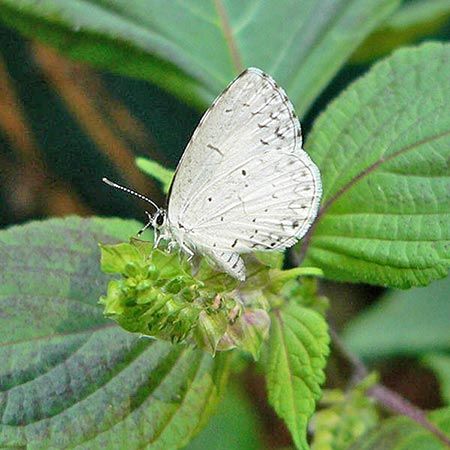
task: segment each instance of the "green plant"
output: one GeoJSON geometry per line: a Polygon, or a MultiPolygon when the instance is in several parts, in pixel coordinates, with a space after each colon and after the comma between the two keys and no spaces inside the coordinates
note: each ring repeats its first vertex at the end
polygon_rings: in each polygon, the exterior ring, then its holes
{"type": "MultiPolygon", "coordinates": [[[[450,144],[450,44],[434,42],[396,50],[347,87],[316,119],[304,147],[321,170],[324,190],[321,207],[314,225],[292,255],[299,267],[282,271],[282,257],[260,255],[250,261],[253,273],[242,287],[203,263],[194,277],[187,262],[128,239],[142,226],[131,220],[91,218],[49,219],[0,231],[0,387],[0,446],[7,448],[131,448],[171,449],[183,447],[205,426],[224,392],[230,372],[251,363],[248,357],[239,358],[235,347],[254,356],[266,378],[269,402],[288,426],[297,449],[399,448],[410,438],[415,448],[444,448],[450,445],[450,411],[448,407],[428,415],[379,383],[347,346],[367,361],[391,353],[411,352],[442,378],[443,397],[448,400],[448,316],[439,313],[441,335],[431,318],[425,322],[438,336],[431,346],[420,333],[417,345],[384,335],[384,346],[371,345],[377,337],[366,332],[369,322],[376,331],[387,317],[400,324],[405,312],[397,316],[381,303],[380,315],[364,319],[366,345],[358,336],[357,320],[344,333],[344,345],[325,319],[327,300],[318,294],[319,275],[331,280],[406,289],[427,285],[447,276],[449,264],[450,218],[449,172],[450,144]],[[329,350],[329,334],[336,350],[352,363],[356,381],[348,391],[326,391],[322,407],[316,414],[329,350]],[[375,402],[407,417],[381,419],[375,402]],[[98,242],[102,244],[102,269],[122,276],[113,280],[100,270],[98,242]],[[308,422],[312,415],[312,436],[308,436],[308,422]],[[139,333],[159,337],[155,339],[140,338],[139,333]]],[[[417,17],[397,0],[357,0],[332,2],[326,9],[319,0],[241,2],[90,0],[64,1],[0,0],[0,18],[5,24],[53,46],[69,57],[127,75],[149,80],[202,110],[243,67],[257,65],[272,75],[286,89],[300,117],[315,115],[311,105],[361,44],[355,59],[377,59],[369,40],[379,40],[379,28],[405,27],[402,44],[425,32],[421,25],[413,32],[417,17]]],[[[168,189],[172,172],[152,161],[137,159],[137,165],[168,189]]],[[[435,2],[433,27],[449,10],[435,2]]],[[[439,305],[449,304],[444,292],[439,305]]]]}

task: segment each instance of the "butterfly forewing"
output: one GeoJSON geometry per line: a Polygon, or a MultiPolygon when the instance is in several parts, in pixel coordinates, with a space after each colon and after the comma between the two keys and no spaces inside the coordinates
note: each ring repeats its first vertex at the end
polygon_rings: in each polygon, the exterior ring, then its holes
{"type": "Polygon", "coordinates": [[[191,139],[179,164],[170,194],[168,212],[169,226],[182,230],[186,244],[213,258],[224,270],[240,279],[244,278],[242,261],[230,255],[258,250],[282,249],[293,245],[307,230],[316,214],[321,192],[320,176],[317,168],[301,147],[300,125],[285,93],[270,77],[257,69],[248,69],[229,86],[207,111],[191,139]]]}

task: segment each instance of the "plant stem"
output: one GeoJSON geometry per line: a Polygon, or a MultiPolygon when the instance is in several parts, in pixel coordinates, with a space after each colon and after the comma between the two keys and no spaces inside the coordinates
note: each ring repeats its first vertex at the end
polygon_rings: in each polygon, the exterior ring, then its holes
{"type": "MultiPolygon", "coordinates": [[[[394,391],[379,383],[378,383],[368,390],[368,395],[375,399],[386,408],[394,412],[408,417],[432,433],[443,443],[450,449],[450,438],[427,419],[425,412],[394,391]]],[[[330,333],[334,346],[339,352],[351,365],[353,369],[353,375],[354,381],[360,381],[369,374],[369,370],[360,358],[349,351],[335,330],[330,327],[330,333]]]]}

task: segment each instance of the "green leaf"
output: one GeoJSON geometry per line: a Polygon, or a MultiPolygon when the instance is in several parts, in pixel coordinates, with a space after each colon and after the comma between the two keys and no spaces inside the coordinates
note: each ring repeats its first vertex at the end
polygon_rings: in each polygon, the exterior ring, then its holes
{"type": "Polygon", "coordinates": [[[0,0],[0,17],[7,24],[16,28],[28,36],[37,38],[57,48],[71,57],[128,75],[151,80],[192,103],[205,107],[244,67],[257,66],[271,74],[287,91],[296,106],[298,115],[303,115],[314,100],[365,37],[383,21],[399,5],[399,0],[336,0],[324,7],[322,0],[275,0],[239,2],[225,0],[180,2],[175,0],[136,2],[125,0],[80,0],[65,2],[58,0],[0,0]]]}
{"type": "Polygon", "coordinates": [[[349,323],[344,331],[342,336],[346,344],[351,351],[366,359],[373,359],[401,355],[416,356],[433,351],[450,350],[449,320],[450,314],[450,304],[448,296],[450,289],[450,278],[443,280],[436,281],[426,288],[418,288],[405,291],[395,291],[388,294],[373,306],[363,312],[349,323]]]}
{"type": "Polygon", "coordinates": [[[262,425],[259,421],[256,409],[249,401],[243,388],[236,382],[230,382],[223,400],[219,406],[217,414],[213,416],[208,424],[205,428],[188,446],[185,450],[261,450],[264,446],[261,438],[261,434],[262,425]]]}
{"type": "Polygon", "coordinates": [[[285,253],[283,252],[275,251],[267,252],[262,251],[258,252],[255,252],[252,254],[259,262],[272,268],[282,269],[284,263],[284,259],[285,253]]]}
{"type": "Polygon", "coordinates": [[[366,395],[366,390],[373,384],[373,380],[364,380],[363,383],[344,393],[339,390],[325,391],[320,404],[327,404],[326,408],[322,409],[314,415],[311,421],[311,425],[314,437],[311,444],[311,450],[348,450],[359,438],[377,425],[379,420],[374,400],[366,395]]]}
{"type": "Polygon", "coordinates": [[[277,412],[285,421],[293,437],[296,446],[301,449],[308,449],[306,440],[308,420],[314,412],[316,401],[320,398],[321,392],[320,384],[325,380],[324,369],[328,352],[329,339],[325,320],[320,314],[313,310],[300,306],[295,303],[290,303],[282,309],[273,311],[269,343],[269,353],[266,371],[268,394],[269,400],[277,412]]]}
{"type": "Polygon", "coordinates": [[[152,160],[141,157],[137,157],[136,160],[136,165],[145,173],[149,175],[162,183],[163,190],[166,194],[169,191],[172,181],[174,174],[172,170],[167,169],[156,162],[152,160]]]}
{"type": "Polygon", "coordinates": [[[432,280],[446,276],[449,265],[450,219],[449,162],[450,154],[450,82],[449,73],[450,44],[429,43],[416,48],[399,50],[392,56],[374,66],[368,74],[354,83],[330,105],[317,121],[306,145],[307,150],[321,171],[323,182],[323,194],[322,205],[315,223],[303,243],[303,253],[307,251],[305,264],[322,268],[326,277],[343,281],[362,282],[402,288],[429,284],[432,280]]]}
{"type": "Polygon", "coordinates": [[[36,222],[2,231],[0,235],[0,253],[2,261],[0,274],[0,447],[15,447],[39,449],[76,447],[94,449],[117,448],[136,449],[144,447],[154,449],[181,448],[198,432],[216,405],[227,375],[227,357],[223,354],[213,359],[207,354],[189,347],[173,346],[165,342],[140,338],[124,331],[113,322],[104,318],[97,301],[109,278],[100,272],[98,242],[112,242],[125,239],[140,227],[137,222],[114,219],[86,219],[70,218],[36,222]]]}
{"type": "Polygon", "coordinates": [[[376,30],[365,40],[352,56],[351,62],[358,63],[365,63],[378,57],[386,55],[396,48],[406,44],[410,44],[415,42],[419,39],[434,33],[447,23],[450,13],[450,2],[447,0],[414,0],[405,3],[397,10],[376,30]]]}
{"type": "Polygon", "coordinates": [[[101,266],[103,271],[107,273],[119,273],[127,271],[129,265],[133,262],[139,261],[140,257],[140,253],[137,247],[123,243],[122,244],[110,245],[100,245],[101,251],[101,266]]]}
{"type": "MultiPolygon", "coordinates": [[[[408,449],[415,450],[445,450],[449,448],[434,435],[407,417],[402,416],[392,418],[384,421],[382,425],[372,433],[367,436],[363,436],[357,444],[351,447],[354,450],[404,450],[408,449]]],[[[450,408],[443,409],[434,411],[428,415],[429,420],[450,437],[450,408]]]]}
{"type": "Polygon", "coordinates": [[[448,404],[450,404],[450,353],[433,353],[427,355],[422,358],[422,362],[428,367],[434,371],[440,383],[441,395],[444,401],[448,404]]]}

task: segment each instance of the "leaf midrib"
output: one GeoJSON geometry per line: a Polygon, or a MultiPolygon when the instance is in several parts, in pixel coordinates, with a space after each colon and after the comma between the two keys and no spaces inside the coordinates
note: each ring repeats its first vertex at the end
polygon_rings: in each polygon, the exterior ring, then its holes
{"type": "Polygon", "coordinates": [[[323,206],[317,217],[318,220],[331,206],[335,201],[365,177],[373,172],[385,163],[389,162],[396,158],[416,149],[421,146],[450,135],[450,130],[448,130],[433,136],[427,137],[413,143],[391,154],[386,157],[382,156],[377,160],[355,176],[335,193],[323,206]]]}
{"type": "Polygon", "coordinates": [[[313,224],[304,239],[300,251],[300,256],[302,260],[308,249],[312,235],[326,212],[339,198],[360,181],[372,173],[384,164],[391,161],[396,158],[416,149],[421,146],[450,135],[450,130],[437,134],[415,142],[391,154],[386,157],[382,156],[373,163],[356,175],[343,186],[321,207],[313,224]]]}
{"type": "MultiPolygon", "coordinates": [[[[378,63],[372,71],[376,72],[376,68],[384,67],[389,69],[389,74],[390,78],[386,85],[378,85],[372,91],[369,97],[364,102],[359,104],[359,110],[374,108],[378,99],[385,91],[394,89],[395,85],[399,85],[399,80],[390,60],[378,63]]],[[[335,142],[341,142],[345,135],[353,139],[355,147],[362,148],[372,144],[373,138],[376,134],[375,132],[370,133],[362,143],[355,143],[352,133],[350,133],[352,125],[363,126],[363,124],[355,112],[347,121],[344,126],[339,127],[337,123],[333,124],[340,129],[333,138],[335,142]]],[[[387,117],[377,124],[377,130],[382,129],[393,121],[393,117],[400,115],[411,108],[411,102],[408,97],[408,102],[394,105],[398,108],[391,108],[387,117]]],[[[336,150],[336,147],[328,144],[327,149],[321,158],[321,161],[333,160],[333,154],[336,150]]],[[[350,86],[342,95],[342,101],[344,101],[344,105],[349,102],[351,92],[359,92],[350,86]]],[[[355,165],[354,160],[347,158],[347,163],[340,169],[345,173],[355,165]]],[[[416,127],[423,121],[422,117],[418,117],[415,122],[402,131],[403,134],[410,131],[411,127],[416,127]]],[[[370,72],[353,84],[358,85],[365,80],[375,78],[374,72],[370,72]]],[[[337,99],[328,108],[328,116],[333,110],[332,119],[335,115],[337,99]]],[[[315,128],[320,127],[327,114],[326,111],[317,121],[315,128]]],[[[409,66],[409,71],[416,71],[422,65],[418,62],[409,66]]],[[[336,176],[332,180],[332,184],[328,186],[328,190],[332,191],[338,180],[336,176]]],[[[422,95],[429,95],[436,90],[433,88],[422,95]]],[[[423,103],[420,99],[416,100],[415,105],[419,106],[423,103]]],[[[434,110],[428,112],[428,115],[439,114],[434,110]]],[[[398,135],[391,142],[392,145],[400,136],[398,135]]],[[[442,62],[441,58],[435,58],[440,62],[442,62]]],[[[435,62],[434,57],[431,62],[435,62]]],[[[342,112],[340,108],[337,112],[342,112]]],[[[364,165],[365,161],[360,163],[364,165]]],[[[310,144],[308,139],[307,144],[310,144]]]]}
{"type": "MultiPolygon", "coordinates": [[[[340,12],[329,19],[331,19],[324,26],[324,32],[319,34],[319,39],[313,41],[313,44],[308,47],[305,54],[302,55],[302,61],[307,61],[310,57],[313,51],[323,42],[330,32],[330,31],[334,31],[334,25],[341,19],[348,9],[348,7],[354,3],[353,1],[344,1],[344,4],[341,3],[340,12]]],[[[295,82],[298,76],[298,71],[292,74],[292,79],[286,83],[286,88],[288,92],[294,92],[295,86],[299,84],[295,82]]],[[[295,94],[294,97],[293,103],[297,104],[299,100],[295,94]]],[[[279,64],[276,64],[273,69],[274,71],[278,68],[279,64]]],[[[298,31],[292,36],[292,42],[298,32],[298,31]]],[[[287,51],[288,46],[284,49],[283,54],[287,51]]],[[[316,12],[315,8],[312,13],[316,12]]],[[[279,61],[280,63],[283,61],[279,61]]]]}
{"type": "Polygon", "coordinates": [[[231,26],[229,19],[228,14],[222,0],[214,0],[214,2],[219,21],[221,25],[221,30],[230,55],[232,64],[234,67],[236,75],[242,72],[244,68],[241,55],[238,48],[237,42],[234,36],[234,31],[231,26]]]}

